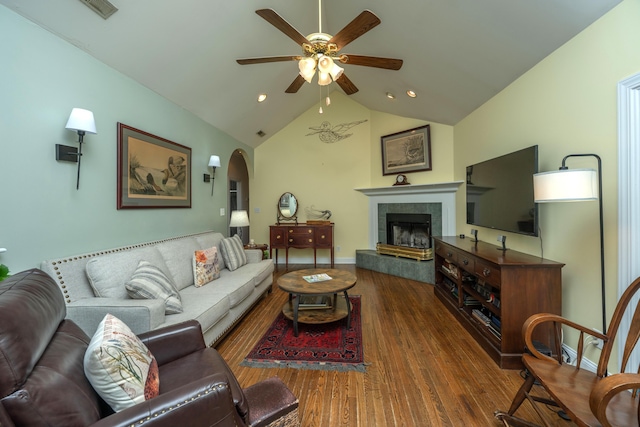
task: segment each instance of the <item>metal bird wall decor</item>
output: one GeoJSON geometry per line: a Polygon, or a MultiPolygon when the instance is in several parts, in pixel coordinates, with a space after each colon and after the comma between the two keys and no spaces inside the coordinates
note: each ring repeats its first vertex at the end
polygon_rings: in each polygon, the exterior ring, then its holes
{"type": "Polygon", "coordinates": [[[347,134],[346,132],[353,127],[358,125],[367,121],[366,119],[364,120],[356,121],[348,123],[339,124],[332,127],[329,121],[324,121],[318,126],[308,128],[314,131],[305,135],[307,136],[318,135],[321,141],[327,143],[333,143],[348,138],[354,134],[351,133],[347,134]]]}

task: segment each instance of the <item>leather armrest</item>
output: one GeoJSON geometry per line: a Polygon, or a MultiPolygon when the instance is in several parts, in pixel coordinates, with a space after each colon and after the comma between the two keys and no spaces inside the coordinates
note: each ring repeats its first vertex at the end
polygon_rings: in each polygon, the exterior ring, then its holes
{"type": "Polygon", "coordinates": [[[222,374],[214,374],[131,407],[102,419],[92,426],[96,427],[115,426],[129,427],[133,425],[156,426],[169,426],[173,427],[182,425],[228,427],[245,425],[238,414],[231,398],[231,394],[226,375],[222,374]]]}
{"type": "Polygon", "coordinates": [[[160,366],[181,358],[187,355],[206,348],[200,324],[195,320],[189,320],[177,324],[154,330],[143,333],[138,336],[151,352],[160,366]]]}
{"type": "Polygon", "coordinates": [[[15,427],[15,425],[7,413],[1,401],[0,403],[0,426],[3,427],[15,427]]]}

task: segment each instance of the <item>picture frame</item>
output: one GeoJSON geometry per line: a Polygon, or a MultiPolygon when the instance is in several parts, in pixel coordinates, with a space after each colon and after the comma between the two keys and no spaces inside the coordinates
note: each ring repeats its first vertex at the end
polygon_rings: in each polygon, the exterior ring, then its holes
{"type": "Polygon", "coordinates": [[[426,171],[432,170],[431,148],[430,135],[430,125],[423,126],[387,135],[381,137],[382,159],[382,169],[383,175],[391,175],[411,172],[426,171]]]}
{"type": "Polygon", "coordinates": [[[117,209],[174,208],[191,208],[191,188],[192,184],[191,171],[191,148],[141,130],[132,127],[122,123],[117,123],[117,209]]]}

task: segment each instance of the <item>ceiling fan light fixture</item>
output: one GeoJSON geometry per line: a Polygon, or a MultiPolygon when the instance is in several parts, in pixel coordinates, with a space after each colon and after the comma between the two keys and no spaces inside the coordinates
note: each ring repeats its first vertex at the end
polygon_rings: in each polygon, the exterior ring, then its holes
{"type": "Polygon", "coordinates": [[[335,81],[343,75],[344,69],[338,65],[334,62],[331,71],[329,72],[333,80],[335,81]]]}
{"type": "Polygon", "coordinates": [[[318,84],[321,86],[325,86],[330,84],[331,82],[331,78],[329,74],[324,72],[319,71],[318,74],[318,84]]]}
{"type": "Polygon", "coordinates": [[[315,69],[316,63],[315,59],[311,57],[305,57],[299,61],[299,65],[300,75],[310,84],[315,73],[315,69]]]}
{"type": "Polygon", "coordinates": [[[318,55],[319,59],[318,60],[318,70],[323,73],[328,74],[332,71],[334,63],[333,59],[329,56],[323,55],[318,55]]]}

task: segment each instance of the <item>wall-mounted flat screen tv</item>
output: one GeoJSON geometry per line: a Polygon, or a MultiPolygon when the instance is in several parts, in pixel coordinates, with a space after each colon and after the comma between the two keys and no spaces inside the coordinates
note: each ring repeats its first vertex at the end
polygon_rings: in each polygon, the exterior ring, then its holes
{"type": "Polygon", "coordinates": [[[537,206],[534,201],[533,184],[533,174],[538,173],[538,146],[536,145],[482,162],[467,167],[466,190],[467,214],[467,224],[533,236],[538,236],[538,217],[537,206]]]}

